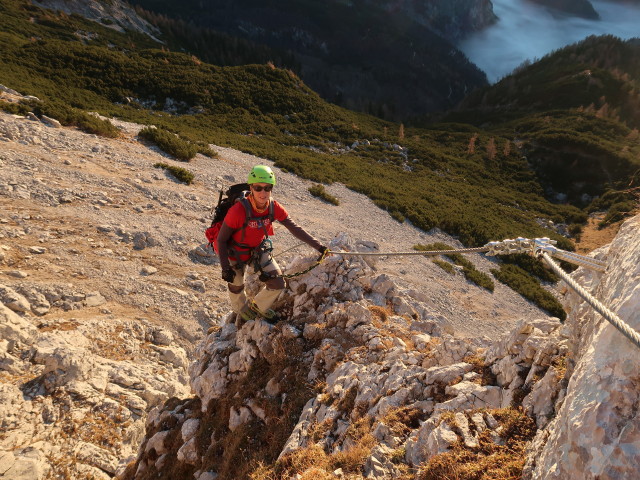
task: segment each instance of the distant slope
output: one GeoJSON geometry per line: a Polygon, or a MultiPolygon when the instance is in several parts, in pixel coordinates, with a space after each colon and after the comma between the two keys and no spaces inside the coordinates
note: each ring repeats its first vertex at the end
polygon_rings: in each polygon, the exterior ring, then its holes
{"type": "Polygon", "coordinates": [[[441,111],[452,107],[473,89],[487,83],[486,76],[451,43],[412,17],[400,7],[391,12],[378,2],[329,0],[325,2],[309,0],[289,0],[269,1],[241,0],[234,1],[216,0],[205,2],[188,0],[178,3],[161,0],[135,0],[134,4],[195,26],[208,28],[283,52],[289,52],[295,57],[296,71],[306,83],[326,100],[344,107],[396,120],[432,111],[441,111]]]}
{"type": "Polygon", "coordinates": [[[479,89],[464,100],[456,110],[445,116],[447,121],[463,121],[518,139],[522,151],[536,171],[540,180],[551,196],[556,194],[567,195],[569,200],[580,205],[588,203],[593,196],[601,195],[606,188],[637,187],[640,183],[640,49],[640,42],[636,40],[623,41],[611,36],[592,37],[552,53],[535,63],[520,69],[493,86],[479,89]]]}
{"type": "Polygon", "coordinates": [[[216,67],[187,54],[164,51],[147,37],[132,33],[123,34],[76,16],[57,14],[18,0],[0,0],[0,82],[27,94],[37,95],[54,107],[66,105],[142,123],[163,126],[187,138],[238,148],[270,159],[293,173],[322,182],[337,181],[365,194],[399,220],[407,219],[421,229],[442,228],[470,246],[513,236],[553,236],[569,245],[566,239],[542,227],[540,219],[571,223],[585,219],[584,213],[569,205],[554,204],[545,199],[543,189],[518,147],[512,132],[457,123],[431,125],[425,129],[409,128],[336,107],[324,101],[291,72],[266,65],[252,65],[241,67],[216,67]],[[164,110],[169,103],[178,107],[171,114],[164,110]]]}

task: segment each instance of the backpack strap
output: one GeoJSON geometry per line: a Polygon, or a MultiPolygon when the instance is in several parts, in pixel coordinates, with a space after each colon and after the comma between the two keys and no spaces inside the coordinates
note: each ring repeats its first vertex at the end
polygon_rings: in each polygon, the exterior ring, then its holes
{"type": "Polygon", "coordinates": [[[244,196],[242,196],[239,201],[241,202],[245,211],[245,220],[241,229],[242,234],[241,235],[241,239],[240,243],[243,243],[245,239],[245,232],[251,218],[252,207],[248,199],[244,196]]]}
{"type": "Polygon", "coordinates": [[[270,200],[269,208],[269,212],[268,216],[270,220],[271,224],[272,222],[272,225],[275,219],[274,207],[274,203],[273,200],[270,200]]]}
{"type": "MultiPolygon", "coordinates": [[[[266,238],[268,238],[268,233],[267,226],[262,217],[252,217],[252,207],[248,199],[244,196],[238,200],[242,203],[245,210],[245,221],[241,229],[242,231],[240,243],[243,244],[245,237],[245,231],[251,219],[256,218],[256,220],[262,220],[262,227],[266,238]]],[[[268,217],[272,224],[275,218],[274,209],[274,202],[270,200],[269,206],[269,210],[268,217]]]]}

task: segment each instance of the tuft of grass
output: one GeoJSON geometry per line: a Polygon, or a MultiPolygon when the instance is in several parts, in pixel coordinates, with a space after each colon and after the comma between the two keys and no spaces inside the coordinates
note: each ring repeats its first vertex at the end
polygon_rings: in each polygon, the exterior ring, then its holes
{"type": "Polygon", "coordinates": [[[163,151],[181,161],[189,161],[198,153],[199,147],[171,132],[163,128],[145,127],[139,132],[138,136],[155,144],[163,151]]]}
{"type": "Polygon", "coordinates": [[[343,450],[328,455],[319,444],[312,444],[294,451],[280,459],[273,465],[260,464],[248,477],[252,480],[270,480],[294,478],[299,474],[301,478],[312,479],[336,478],[332,474],[336,469],[341,468],[345,474],[362,474],[362,469],[366,460],[377,442],[371,433],[373,419],[367,416],[360,419],[350,425],[345,433],[345,437],[349,440],[350,446],[343,450]]]}
{"type": "Polygon", "coordinates": [[[340,203],[339,199],[330,194],[326,191],[324,186],[320,184],[315,184],[307,190],[314,196],[322,199],[334,205],[338,206],[340,203]]]}
{"type": "Polygon", "coordinates": [[[478,436],[478,447],[474,448],[466,447],[463,442],[459,441],[452,445],[450,450],[432,457],[426,465],[422,467],[416,476],[416,480],[440,480],[444,479],[471,480],[517,479],[521,478],[526,457],[525,450],[528,443],[535,436],[536,430],[535,422],[523,413],[523,409],[505,408],[489,411],[498,421],[502,428],[500,432],[501,441],[499,445],[493,441],[490,430],[486,430],[478,436]]]}
{"type": "Polygon", "coordinates": [[[368,307],[369,311],[373,314],[374,318],[374,322],[376,320],[382,323],[386,323],[389,317],[392,313],[389,308],[373,305],[368,307]]]}
{"type": "Polygon", "coordinates": [[[167,164],[162,162],[157,162],[159,163],[154,164],[154,167],[163,169],[169,172],[177,179],[189,185],[193,183],[194,178],[194,174],[188,170],[183,168],[167,164]]]}

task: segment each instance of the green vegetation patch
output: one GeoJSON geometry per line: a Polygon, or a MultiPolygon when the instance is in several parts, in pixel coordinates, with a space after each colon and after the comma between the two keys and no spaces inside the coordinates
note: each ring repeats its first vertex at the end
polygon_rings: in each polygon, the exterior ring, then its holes
{"type": "Polygon", "coordinates": [[[177,135],[161,128],[145,127],[139,132],[138,136],[155,144],[163,151],[181,161],[190,161],[198,152],[198,147],[187,141],[182,139],[177,135]]]}
{"type": "MultiPolygon", "coordinates": [[[[588,209],[591,212],[607,210],[607,214],[599,223],[598,227],[603,228],[607,226],[630,216],[640,207],[640,187],[621,190],[612,189],[607,191],[603,195],[592,202],[588,209]]],[[[640,183],[640,169],[634,176],[634,183],[640,183]]]]}
{"type": "Polygon", "coordinates": [[[320,184],[315,184],[307,190],[314,196],[322,199],[331,204],[338,206],[340,203],[339,199],[334,196],[330,194],[326,191],[324,186],[320,184]]]}
{"type": "Polygon", "coordinates": [[[492,269],[491,272],[496,279],[505,284],[552,315],[559,318],[563,321],[566,319],[566,313],[557,299],[550,293],[544,289],[541,285],[524,270],[520,267],[514,264],[501,264],[499,269],[492,269]]]}
{"type": "MultiPolygon", "coordinates": [[[[466,258],[461,254],[457,253],[445,255],[456,264],[462,267],[465,278],[475,284],[492,292],[494,291],[495,285],[492,279],[486,274],[477,270],[475,266],[466,258]]],[[[447,244],[440,242],[429,244],[418,244],[413,247],[416,250],[421,251],[444,250],[453,250],[454,248],[447,244]]],[[[439,263],[437,264],[447,272],[449,267],[451,269],[450,273],[453,273],[453,268],[449,263],[447,268],[439,263]]],[[[439,261],[444,264],[447,262],[439,261]]]]}
{"type": "Polygon", "coordinates": [[[154,167],[163,169],[169,172],[177,179],[189,185],[189,184],[193,183],[194,178],[194,174],[188,170],[184,168],[171,165],[164,163],[160,162],[155,164],[154,163],[154,167]]]}
{"type": "Polygon", "coordinates": [[[74,126],[87,133],[101,136],[109,138],[117,138],[120,134],[120,130],[116,127],[108,120],[99,118],[98,116],[90,114],[62,103],[29,101],[30,102],[12,103],[0,101],[0,110],[13,114],[25,116],[31,111],[38,116],[45,115],[58,121],[65,126],[74,126]]]}
{"type": "Polygon", "coordinates": [[[434,259],[433,262],[445,271],[450,274],[455,274],[455,269],[452,265],[452,264],[443,260],[439,259],[434,259]]]}

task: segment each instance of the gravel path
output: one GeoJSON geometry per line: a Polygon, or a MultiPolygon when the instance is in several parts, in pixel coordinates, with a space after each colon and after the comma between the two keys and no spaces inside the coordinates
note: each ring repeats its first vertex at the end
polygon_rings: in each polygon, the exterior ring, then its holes
{"type": "MultiPolygon", "coordinates": [[[[253,164],[272,162],[227,148],[212,146],[220,154],[217,160],[199,155],[188,164],[173,161],[154,148],[142,144],[134,137],[141,126],[113,120],[124,131],[121,139],[106,139],[68,128],[53,128],[36,121],[0,113],[0,244],[4,252],[4,264],[0,263],[0,283],[34,282],[71,285],[86,292],[99,291],[108,301],[106,309],[114,315],[130,318],[145,318],[175,330],[187,346],[198,339],[206,329],[228,311],[225,283],[220,279],[218,264],[206,265],[192,252],[205,242],[203,232],[210,221],[210,212],[221,187],[243,181],[253,164]],[[196,174],[196,181],[190,186],[179,183],[152,165],[161,161],[184,167],[196,174]],[[28,252],[33,245],[47,249],[42,255],[28,252]],[[22,280],[5,272],[22,271],[28,276],[22,280]]],[[[505,331],[521,318],[545,318],[545,314],[497,281],[494,294],[468,283],[460,273],[448,274],[426,257],[384,257],[378,260],[375,268],[392,276],[400,286],[418,291],[434,310],[448,319],[460,336],[492,336],[505,331]]],[[[325,189],[341,201],[336,207],[311,196],[307,189],[313,183],[275,169],[278,183],[273,195],[289,212],[293,219],[326,244],[336,235],[345,231],[352,239],[376,242],[382,252],[407,251],[416,243],[444,242],[461,247],[455,239],[438,231],[423,232],[407,223],[399,224],[369,200],[337,183],[325,189]]],[[[275,253],[282,264],[296,255],[314,255],[307,245],[287,251],[299,244],[283,227],[274,236],[275,253]]],[[[493,266],[492,260],[476,254],[468,256],[479,269],[486,272],[493,266]]],[[[60,312],[61,317],[74,312],[60,312]]]]}

